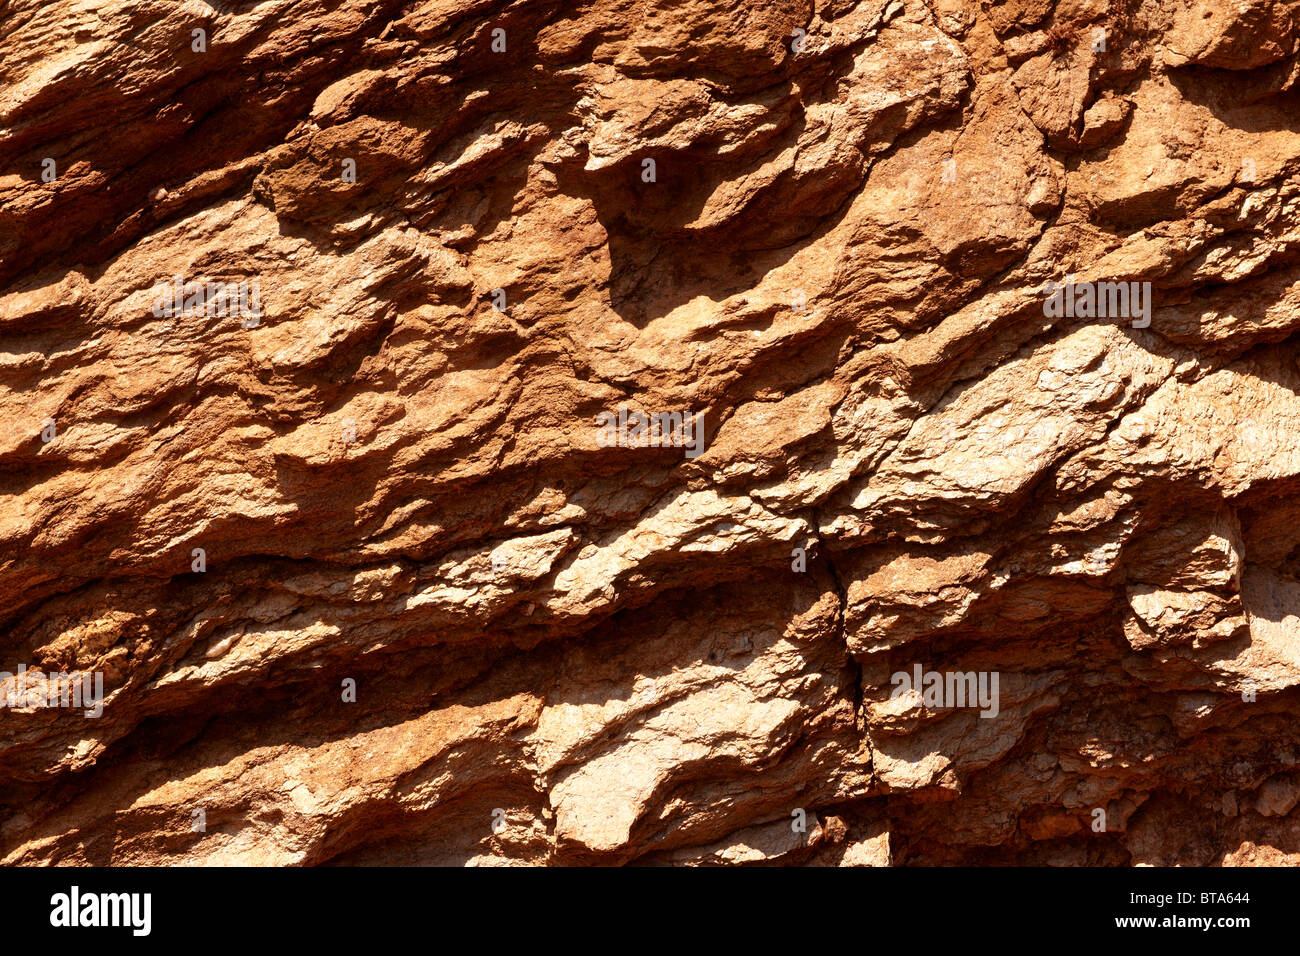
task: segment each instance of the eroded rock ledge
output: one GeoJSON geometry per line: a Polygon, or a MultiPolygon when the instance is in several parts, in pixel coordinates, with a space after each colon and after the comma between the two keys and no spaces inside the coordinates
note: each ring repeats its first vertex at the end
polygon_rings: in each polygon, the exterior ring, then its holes
{"type": "Polygon", "coordinates": [[[649,0],[265,0],[261,2],[4,0],[0,19],[0,670],[102,674],[102,716],[63,706],[0,709],[0,860],[6,863],[1193,864],[1300,863],[1300,151],[1300,4],[1278,0],[649,0]],[[1069,280],[1072,290],[1148,290],[1145,315],[1134,302],[1052,309],[1047,290],[1069,280]],[[636,440],[636,413],[683,413],[657,445],[636,440]],[[947,681],[939,697],[901,693],[900,677],[932,673],[947,681]],[[959,673],[984,704],[950,696],[959,673]]]}

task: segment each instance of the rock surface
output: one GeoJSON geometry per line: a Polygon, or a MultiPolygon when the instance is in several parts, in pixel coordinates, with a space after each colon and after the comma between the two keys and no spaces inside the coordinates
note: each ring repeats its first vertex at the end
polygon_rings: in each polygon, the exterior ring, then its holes
{"type": "Polygon", "coordinates": [[[10,706],[0,711],[0,862],[12,864],[1300,864],[1300,5],[1292,0],[512,0],[7,0],[0,3],[0,662],[10,706]],[[14,698],[20,670],[103,675],[102,715],[14,698]],[[1127,311],[1052,308],[1050,289],[1125,282],[1127,311]],[[639,413],[683,413],[656,445],[636,432],[639,413]],[[945,693],[903,692],[914,675],[934,672],[945,693]]]}

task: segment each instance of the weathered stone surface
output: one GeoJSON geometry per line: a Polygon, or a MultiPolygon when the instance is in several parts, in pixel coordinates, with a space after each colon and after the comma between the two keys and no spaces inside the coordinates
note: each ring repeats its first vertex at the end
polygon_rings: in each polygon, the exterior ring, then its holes
{"type": "Polygon", "coordinates": [[[0,672],[0,862],[24,864],[530,864],[779,865],[1300,863],[1300,6],[1283,0],[799,0],[210,2],[13,0],[0,6],[0,672]],[[103,713],[56,700],[31,701],[51,673],[100,675],[103,713]],[[619,412],[680,413],[658,445],[617,432],[619,412]],[[1053,311],[1051,290],[1070,280],[1092,306],[1053,311]]]}

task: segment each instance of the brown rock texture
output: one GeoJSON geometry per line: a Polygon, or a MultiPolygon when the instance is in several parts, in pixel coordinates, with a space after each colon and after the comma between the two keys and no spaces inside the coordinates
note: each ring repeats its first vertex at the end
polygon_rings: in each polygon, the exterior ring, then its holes
{"type": "Polygon", "coordinates": [[[1300,4],[1291,0],[702,0],[0,0],[0,693],[0,862],[9,864],[570,865],[1298,864],[1300,851],[1300,4]],[[102,676],[102,712],[27,693],[58,674],[102,676]]]}

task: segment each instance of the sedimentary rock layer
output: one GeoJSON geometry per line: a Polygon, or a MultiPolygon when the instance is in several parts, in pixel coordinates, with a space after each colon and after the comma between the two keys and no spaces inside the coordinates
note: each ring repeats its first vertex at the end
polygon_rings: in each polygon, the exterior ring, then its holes
{"type": "Polygon", "coordinates": [[[1250,864],[1300,860],[1300,4],[1282,0],[260,0],[0,0],[0,671],[0,862],[15,864],[1250,864]]]}

